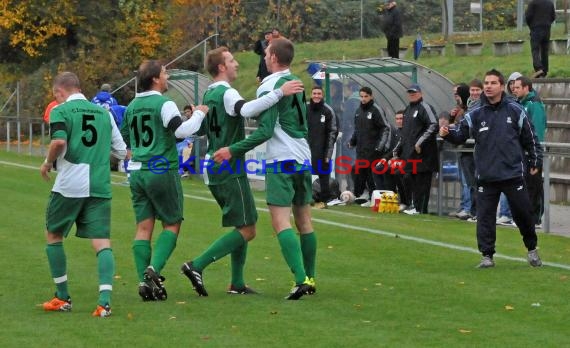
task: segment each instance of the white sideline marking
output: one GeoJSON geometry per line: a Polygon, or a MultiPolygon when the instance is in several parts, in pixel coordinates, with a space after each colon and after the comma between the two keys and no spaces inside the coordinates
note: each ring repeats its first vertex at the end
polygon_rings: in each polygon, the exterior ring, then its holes
{"type": "MultiPolygon", "coordinates": [[[[477,249],[473,248],[456,245],[402,234],[398,234],[381,230],[356,226],[335,222],[313,217],[312,220],[317,223],[359,231],[370,233],[387,237],[398,238],[415,242],[459,251],[463,251],[476,254],[480,253],[477,249]]],[[[512,261],[527,262],[526,258],[514,257],[496,253],[494,257],[512,261]]],[[[13,166],[21,168],[39,170],[39,167],[35,166],[13,163],[4,161],[0,161],[1,164],[13,166]]],[[[543,261],[543,265],[561,269],[570,270],[570,265],[547,262],[543,261]]],[[[208,198],[201,196],[197,196],[188,194],[184,194],[184,197],[215,203],[216,201],[212,198],[208,198]]],[[[270,211],[266,208],[262,208],[256,207],[257,211],[268,212],[270,211]]],[[[125,177],[123,176],[112,174],[112,177],[124,179],[125,177]]],[[[127,187],[117,182],[112,182],[112,184],[120,186],[127,187]]],[[[358,217],[363,217],[359,215],[351,213],[344,213],[347,214],[351,214],[358,217]]],[[[330,213],[342,213],[335,211],[330,211],[330,213]]],[[[255,200],[259,202],[263,200],[255,200]]]]}

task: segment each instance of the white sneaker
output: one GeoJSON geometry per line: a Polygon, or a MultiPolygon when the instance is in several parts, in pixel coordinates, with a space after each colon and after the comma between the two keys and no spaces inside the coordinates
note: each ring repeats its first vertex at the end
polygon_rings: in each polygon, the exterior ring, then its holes
{"type": "Polygon", "coordinates": [[[332,200],[328,202],[327,201],[327,206],[332,206],[344,204],[344,202],[339,199],[334,199],[332,200]]]}
{"type": "Polygon", "coordinates": [[[468,212],[464,210],[461,210],[460,212],[456,214],[456,217],[462,220],[466,220],[472,217],[472,215],[468,212]]]}
{"type": "Polygon", "coordinates": [[[364,202],[359,206],[364,207],[368,208],[372,206],[372,203],[369,201],[364,202]]]}
{"type": "Polygon", "coordinates": [[[408,215],[416,215],[421,214],[414,208],[410,208],[412,209],[405,210],[402,212],[408,215]]]}
{"type": "Polygon", "coordinates": [[[512,225],[513,222],[512,219],[506,216],[501,216],[496,220],[496,224],[499,225],[512,225]]]}
{"type": "Polygon", "coordinates": [[[399,211],[400,213],[408,209],[408,206],[404,204],[400,204],[399,207],[399,211]]]}

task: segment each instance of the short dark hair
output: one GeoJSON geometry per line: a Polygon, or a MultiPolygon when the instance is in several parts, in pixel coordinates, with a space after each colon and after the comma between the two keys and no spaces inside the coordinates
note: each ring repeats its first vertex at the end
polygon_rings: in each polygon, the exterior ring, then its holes
{"type": "Polygon", "coordinates": [[[153,82],[153,78],[158,78],[162,72],[163,66],[161,62],[157,60],[145,60],[139,67],[137,73],[138,82],[143,92],[148,91],[152,88],[153,82]]]}
{"type": "Polygon", "coordinates": [[[183,109],[183,111],[190,110],[192,110],[192,105],[185,105],[183,109]]]}
{"type": "Polygon", "coordinates": [[[323,88],[321,86],[315,85],[314,85],[311,90],[319,90],[323,91],[323,88]]]}
{"type": "Polygon", "coordinates": [[[294,48],[293,44],[290,40],[283,38],[279,38],[277,39],[271,40],[269,47],[269,53],[275,55],[279,64],[285,66],[290,66],[293,60],[294,56],[294,48]]]}
{"type": "Polygon", "coordinates": [[[451,119],[451,116],[449,112],[447,111],[443,111],[439,114],[438,118],[440,119],[444,119],[448,121],[452,120],[451,119]]]}
{"type": "Polygon", "coordinates": [[[532,90],[532,84],[531,80],[527,77],[526,76],[523,76],[516,78],[517,81],[521,81],[521,86],[524,87],[529,87],[529,91],[532,90]]]}
{"type": "Polygon", "coordinates": [[[402,109],[401,109],[395,112],[397,113],[394,114],[404,114],[404,110],[402,109]]]}
{"type": "Polygon", "coordinates": [[[360,88],[359,92],[364,92],[371,96],[373,95],[372,90],[370,87],[366,86],[360,88]]]}
{"type": "Polygon", "coordinates": [[[504,85],[505,84],[505,80],[503,74],[499,71],[493,68],[485,73],[485,76],[494,76],[498,77],[500,85],[504,85]]]}
{"type": "Polygon", "coordinates": [[[225,59],[223,55],[224,52],[229,52],[229,49],[225,46],[221,46],[217,48],[212,50],[207,53],[206,60],[206,69],[212,77],[218,76],[219,72],[218,66],[225,63],[225,59]]]}

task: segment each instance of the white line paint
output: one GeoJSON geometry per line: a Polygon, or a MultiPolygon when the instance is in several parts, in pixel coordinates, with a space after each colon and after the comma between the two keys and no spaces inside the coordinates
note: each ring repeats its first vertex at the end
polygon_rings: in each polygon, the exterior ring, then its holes
{"type": "MultiPolygon", "coordinates": [[[[477,254],[479,254],[478,250],[474,248],[461,246],[427,239],[384,231],[365,227],[355,226],[337,222],[335,222],[313,217],[314,222],[326,225],[370,233],[387,237],[396,238],[434,246],[477,254]]],[[[514,261],[527,263],[526,258],[507,256],[509,255],[495,254],[493,258],[499,258],[514,261]]],[[[39,170],[39,167],[35,166],[13,163],[4,161],[0,161],[0,164],[8,165],[21,168],[39,170]]],[[[196,195],[184,194],[184,197],[213,203],[216,203],[214,199],[196,195]]],[[[556,263],[546,262],[543,261],[543,265],[568,270],[570,270],[570,265],[556,263]]],[[[351,215],[362,218],[366,216],[351,213],[339,214],[344,212],[332,211],[325,211],[328,213],[335,213],[335,215],[351,215]]],[[[266,208],[261,208],[257,207],[256,210],[268,213],[270,211],[266,208]]],[[[112,174],[111,177],[125,179],[125,177],[120,175],[112,174]]],[[[122,182],[111,182],[115,185],[126,187],[122,182]]],[[[258,199],[255,201],[266,203],[262,200],[258,199]]]]}

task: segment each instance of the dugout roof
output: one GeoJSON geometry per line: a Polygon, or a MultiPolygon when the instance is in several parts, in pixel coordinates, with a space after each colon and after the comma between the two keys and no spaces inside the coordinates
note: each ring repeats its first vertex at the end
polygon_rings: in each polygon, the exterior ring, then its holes
{"type": "Polygon", "coordinates": [[[205,75],[192,71],[180,69],[170,69],[166,71],[169,75],[168,83],[169,89],[164,94],[173,100],[181,111],[185,105],[192,104],[197,105],[201,103],[203,95],[207,89],[208,85],[213,82],[205,75]]]}
{"type": "Polygon", "coordinates": [[[406,89],[412,83],[417,82],[422,89],[424,100],[435,107],[437,113],[451,108],[455,103],[452,91],[453,83],[443,75],[431,69],[411,61],[389,58],[369,58],[371,59],[320,62],[326,65],[324,81],[327,101],[330,105],[329,87],[332,79],[338,75],[340,81],[346,86],[351,80],[360,86],[369,86],[373,91],[374,100],[382,106],[391,120],[390,115],[394,115],[397,110],[405,108],[408,103],[406,89]]]}

